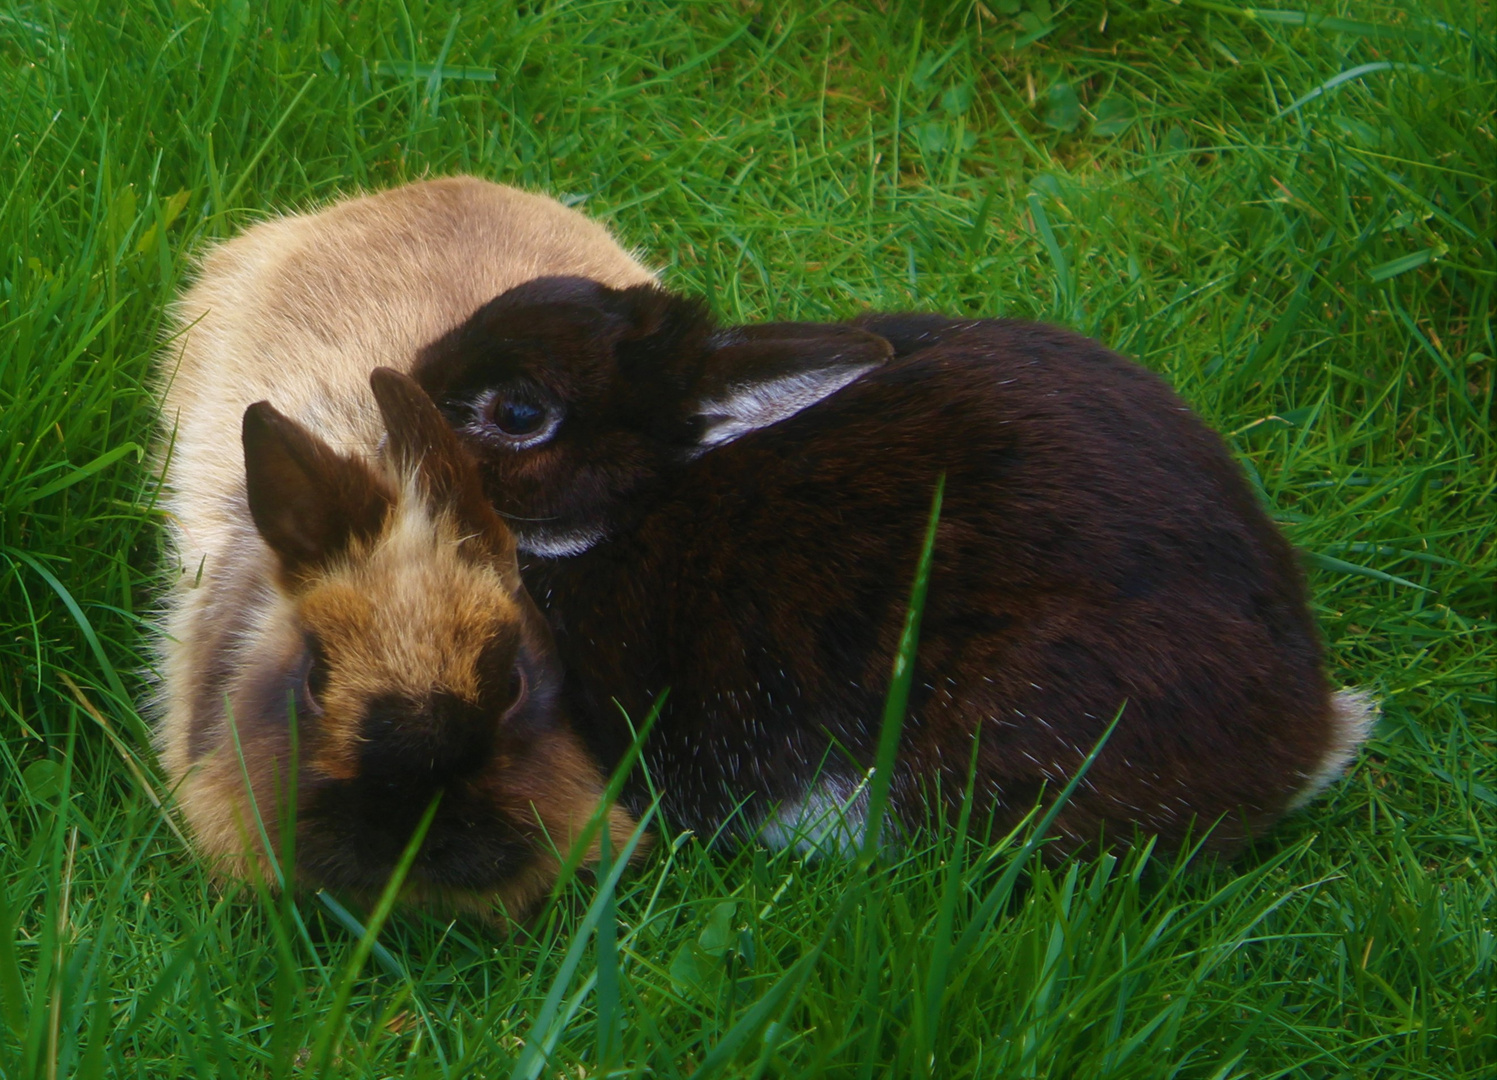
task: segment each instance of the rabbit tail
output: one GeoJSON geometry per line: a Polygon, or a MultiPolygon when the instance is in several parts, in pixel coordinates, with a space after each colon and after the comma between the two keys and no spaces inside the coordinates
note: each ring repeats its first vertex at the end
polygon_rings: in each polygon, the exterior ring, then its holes
{"type": "Polygon", "coordinates": [[[1380,712],[1378,704],[1367,692],[1348,688],[1335,693],[1332,698],[1330,742],[1323,758],[1304,786],[1291,800],[1287,809],[1294,810],[1301,808],[1322,792],[1341,775],[1369,735],[1380,712]]]}

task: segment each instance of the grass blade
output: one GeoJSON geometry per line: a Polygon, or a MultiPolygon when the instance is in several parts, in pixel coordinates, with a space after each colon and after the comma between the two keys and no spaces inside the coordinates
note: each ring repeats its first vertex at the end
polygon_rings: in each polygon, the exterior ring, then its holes
{"type": "MultiPolygon", "coordinates": [[[[621,1042],[622,1004],[620,993],[620,967],[616,902],[615,894],[611,890],[604,896],[595,939],[595,954],[597,966],[596,992],[597,1018],[596,1061],[599,1069],[607,1069],[612,1065],[621,1042]]],[[[600,856],[598,873],[605,881],[610,877],[612,866],[610,834],[605,828],[600,834],[600,856]]]]}
{"type": "Polygon", "coordinates": [[[599,921],[610,904],[613,893],[654,813],[653,809],[643,816],[606,877],[602,880],[597,893],[582,921],[573,932],[573,940],[552,982],[550,989],[525,1038],[523,1050],[510,1075],[512,1080],[534,1080],[545,1066],[546,1058],[542,1048],[567,989],[579,965],[599,921]]]}
{"type": "Polygon", "coordinates": [[[1327,555],[1313,552],[1302,552],[1304,559],[1315,567],[1335,573],[1358,575],[1375,580],[1407,587],[1426,592],[1433,591],[1427,587],[1403,578],[1372,568],[1353,563],[1327,555]]]}
{"type": "Polygon", "coordinates": [[[1009,863],[1000,879],[985,896],[952,952],[955,958],[960,959],[970,953],[979,935],[983,933],[1001,905],[1007,901],[1020,874],[1056,819],[1115,731],[1124,714],[1126,706],[1120,707],[1109,725],[1035,827],[1031,831],[1022,849],[1009,863]]]}
{"type": "Polygon", "coordinates": [[[877,856],[883,836],[883,824],[888,807],[889,793],[918,653],[919,629],[931,572],[933,553],[946,480],[943,473],[937,480],[925,536],[912,586],[911,596],[893,667],[890,689],[887,696],[876,755],[874,771],[869,787],[867,818],[860,859],[869,863],[877,856]]]}
{"type": "Polygon", "coordinates": [[[1338,74],[1322,83],[1279,111],[1274,118],[1279,119],[1296,111],[1309,102],[1324,95],[1345,83],[1369,74],[1385,71],[1426,73],[1427,69],[1420,65],[1385,61],[1376,61],[1363,64],[1338,74]]]}
{"type": "Polygon", "coordinates": [[[128,454],[135,453],[137,461],[142,459],[144,452],[142,448],[133,442],[128,442],[98,456],[86,464],[78,467],[66,475],[43,486],[18,496],[14,504],[17,508],[25,506],[63,490],[103,470],[128,454]]]}
{"type": "Polygon", "coordinates": [[[1075,315],[1073,280],[1069,263],[1049,221],[1042,199],[1038,193],[1030,191],[1025,199],[1033,221],[1053,266],[1057,285],[1057,297],[1060,310],[1070,319],[1075,315]]]}
{"type": "Polygon", "coordinates": [[[388,975],[399,980],[409,982],[409,976],[402,964],[387,948],[371,936],[367,928],[345,907],[323,888],[315,892],[316,898],[338,923],[358,941],[371,940],[370,953],[388,975]]]}
{"type": "Polygon", "coordinates": [[[342,1021],[352,995],[354,985],[377,943],[377,937],[394,908],[405,879],[416,858],[437,811],[440,800],[439,794],[425,810],[379,898],[368,924],[339,980],[332,1006],[321,1023],[322,1034],[310,1057],[313,1076],[326,1076],[331,1059],[341,1037],[342,1021]]]}
{"type": "Polygon", "coordinates": [[[247,183],[255,168],[270,148],[297,107],[305,97],[319,76],[315,73],[308,77],[291,101],[283,111],[256,151],[245,164],[236,183],[215,207],[216,212],[223,213],[230,209],[247,183]]]}
{"type": "Polygon", "coordinates": [[[122,706],[131,699],[113,664],[106,653],[90,621],[70,592],[43,562],[26,552],[11,549],[6,554],[26,564],[51,587],[73,618],[93,654],[110,689],[114,694],[126,721],[142,747],[150,746],[150,735],[134,712],[122,706]]]}
{"type": "Polygon", "coordinates": [[[557,880],[551,890],[552,899],[559,896],[573,878],[585,859],[595,837],[606,830],[607,812],[616,803],[628,777],[639,760],[644,745],[669,695],[668,688],[658,698],[635,733],[630,745],[614,770],[592,817],[575,840],[558,873],[557,880]]]}
{"type": "Polygon", "coordinates": [[[1425,265],[1443,255],[1446,251],[1441,247],[1430,247],[1379,264],[1368,271],[1369,281],[1380,282],[1425,265]]]}
{"type": "Polygon", "coordinates": [[[18,912],[12,909],[5,880],[0,877],[0,1019],[14,1038],[21,1038],[26,1028],[25,1003],[27,999],[23,987],[15,944],[18,912]]]}
{"type": "Polygon", "coordinates": [[[370,66],[375,74],[393,76],[430,83],[431,79],[469,81],[491,83],[497,81],[498,73],[493,69],[469,66],[416,62],[399,60],[395,61],[377,61],[370,66]]]}

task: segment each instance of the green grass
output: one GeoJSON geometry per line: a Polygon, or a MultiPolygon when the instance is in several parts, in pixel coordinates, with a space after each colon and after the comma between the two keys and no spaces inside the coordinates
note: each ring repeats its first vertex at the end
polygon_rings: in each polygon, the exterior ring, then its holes
{"type": "Polygon", "coordinates": [[[0,8],[0,793],[0,1075],[13,1076],[309,1076],[324,1053],[338,1076],[604,1076],[1490,1077],[1497,1074],[1497,727],[1494,717],[1494,178],[1497,21],[1481,0],[1343,2],[1288,14],[1202,0],[785,3],[547,2],[525,4],[76,2],[4,4],[0,8]],[[155,800],[168,798],[141,737],[149,618],[163,522],[152,498],[148,370],[167,304],[199,246],[274,210],[458,169],[579,199],[682,288],[705,291],[726,318],[840,318],[872,305],[1042,317],[1083,328],[1160,371],[1231,441],[1291,538],[1305,550],[1335,678],[1374,690],[1386,708],[1376,736],[1345,782],[1231,866],[1126,858],[1018,871],[1023,836],[985,847],[947,832],[873,869],[752,849],[725,855],[673,834],[614,890],[576,883],[521,940],[400,910],[358,955],[357,919],[314,898],[219,890],[194,863],[155,800]]]}

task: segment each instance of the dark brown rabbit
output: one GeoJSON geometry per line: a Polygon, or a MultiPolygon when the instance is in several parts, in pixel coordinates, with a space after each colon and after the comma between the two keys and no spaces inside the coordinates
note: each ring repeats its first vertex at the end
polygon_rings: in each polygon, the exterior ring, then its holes
{"type": "Polygon", "coordinates": [[[870,315],[850,325],[785,324],[718,329],[699,304],[649,285],[618,290],[576,279],[540,280],[503,294],[423,352],[414,371],[481,462],[487,491],[520,540],[522,574],[556,632],[574,719],[604,763],[616,760],[631,738],[620,707],[637,721],[670,688],[644,757],[676,820],[710,833],[734,816],[776,843],[852,842],[861,834],[862,794],[933,490],[943,473],[946,483],[912,696],[892,796],[905,825],[962,798],[974,735],[979,737],[974,810],[995,829],[1011,824],[1072,775],[1121,707],[1122,721],[1056,825],[1069,846],[1144,831],[1176,844],[1194,827],[1214,826],[1211,843],[1229,849],[1312,796],[1339,773],[1364,735],[1370,704],[1356,693],[1331,694],[1295,555],[1261,510],[1223,445],[1157,377],[1087,339],[1059,328],[1013,321],[870,315]]]}

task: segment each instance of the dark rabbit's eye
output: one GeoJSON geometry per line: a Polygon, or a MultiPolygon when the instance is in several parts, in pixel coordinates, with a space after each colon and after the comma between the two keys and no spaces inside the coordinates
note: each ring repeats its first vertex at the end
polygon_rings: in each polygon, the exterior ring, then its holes
{"type": "Polygon", "coordinates": [[[543,443],[554,433],[560,421],[559,410],[532,395],[521,393],[492,392],[480,405],[479,414],[488,433],[519,449],[543,443]]]}
{"type": "Polygon", "coordinates": [[[546,420],[546,410],[536,404],[520,400],[502,400],[496,404],[493,414],[494,423],[506,434],[518,436],[530,435],[539,430],[546,420]]]}

